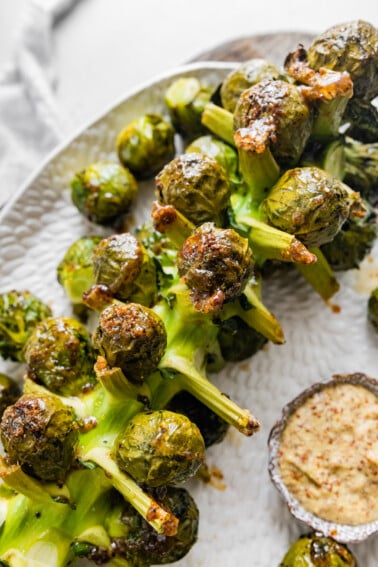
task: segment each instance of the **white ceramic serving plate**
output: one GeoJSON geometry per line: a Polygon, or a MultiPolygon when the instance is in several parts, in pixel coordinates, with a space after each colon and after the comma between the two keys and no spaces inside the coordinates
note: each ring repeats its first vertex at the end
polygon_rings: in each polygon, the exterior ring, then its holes
{"type": "MultiPolygon", "coordinates": [[[[378,377],[378,337],[366,322],[366,304],[369,291],[378,284],[378,247],[360,269],[340,276],[341,290],[332,301],[340,307],[339,313],[327,306],[301,278],[294,269],[280,278],[274,277],[264,286],[264,300],[282,323],[287,338],[284,346],[271,345],[248,362],[229,366],[213,380],[243,407],[247,407],[261,420],[262,430],[251,439],[231,430],[223,444],[209,449],[208,463],[223,472],[225,490],[193,482],[189,487],[201,511],[199,540],[187,557],[180,562],[181,567],[232,567],[237,564],[257,567],[277,567],[290,543],[306,529],[294,521],[269,479],[267,467],[267,439],[271,428],[280,415],[283,406],[306,387],[335,373],[361,372],[378,377]]],[[[0,216],[0,292],[12,289],[28,289],[48,302],[56,316],[70,313],[70,307],[56,279],[56,267],[68,246],[80,236],[102,232],[99,228],[83,219],[70,201],[69,183],[74,173],[90,163],[104,158],[116,159],[115,144],[117,133],[131,120],[146,112],[163,110],[163,94],[168,84],[177,77],[194,75],[216,86],[234,65],[227,63],[199,63],[176,69],[127,94],[124,98],[96,121],[50,155],[19,193],[4,209],[0,216]]],[[[378,537],[353,547],[362,567],[377,567],[378,537]]],[[[132,217],[136,223],[148,217],[153,196],[153,183],[144,183],[132,217]]],[[[15,365],[1,361],[0,371],[21,375],[23,371],[15,365]]]]}

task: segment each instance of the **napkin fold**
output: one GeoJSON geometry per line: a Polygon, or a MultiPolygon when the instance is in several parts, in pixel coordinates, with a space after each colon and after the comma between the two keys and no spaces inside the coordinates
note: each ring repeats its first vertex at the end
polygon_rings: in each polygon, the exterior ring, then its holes
{"type": "Polygon", "coordinates": [[[56,80],[53,41],[53,28],[80,0],[28,0],[16,41],[15,50],[11,61],[0,75],[0,207],[4,205],[26,179],[30,172],[38,163],[64,136],[68,126],[68,121],[59,108],[55,98],[56,80]]]}

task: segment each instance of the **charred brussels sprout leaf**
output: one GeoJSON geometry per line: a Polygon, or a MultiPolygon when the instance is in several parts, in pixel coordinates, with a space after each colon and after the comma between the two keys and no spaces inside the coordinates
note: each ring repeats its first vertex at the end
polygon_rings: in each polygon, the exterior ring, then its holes
{"type": "Polygon", "coordinates": [[[369,101],[353,98],[348,104],[344,116],[344,121],[348,124],[347,133],[350,137],[366,143],[373,143],[378,141],[378,108],[369,101]]]}
{"type": "Polygon", "coordinates": [[[201,123],[201,116],[206,104],[209,102],[212,94],[212,89],[205,86],[195,77],[184,77],[178,79],[171,84],[167,90],[165,96],[165,102],[168,108],[173,125],[177,131],[186,138],[191,139],[199,135],[203,132],[204,128],[201,123]]]}
{"type": "Polygon", "coordinates": [[[0,295],[0,355],[5,359],[9,359],[22,362],[24,359],[23,348],[36,325],[41,321],[51,316],[51,309],[39,299],[28,291],[19,291],[13,290],[0,295]]]}
{"type": "Polygon", "coordinates": [[[63,481],[72,463],[78,436],[77,428],[72,409],[66,406],[56,397],[45,395],[36,396],[32,395],[24,395],[13,405],[8,407],[3,414],[0,429],[2,443],[9,458],[12,462],[20,465],[26,473],[45,481],[63,481]]]}
{"type": "Polygon", "coordinates": [[[357,562],[347,547],[329,538],[319,535],[303,536],[293,544],[280,564],[280,567],[357,567],[357,562]]]}
{"type": "Polygon", "coordinates": [[[246,90],[240,96],[234,115],[235,138],[237,146],[257,154],[262,154],[269,147],[275,159],[279,165],[287,167],[297,164],[311,133],[312,123],[312,114],[310,108],[300,90],[294,85],[281,80],[265,80],[246,90]]]}
{"type": "Polygon", "coordinates": [[[252,273],[254,262],[253,256],[247,239],[243,238],[233,229],[218,229],[211,223],[206,223],[199,227],[195,231],[184,243],[178,254],[178,268],[179,274],[191,291],[191,298],[195,308],[201,311],[209,312],[220,309],[226,301],[231,301],[240,295],[252,273]]]}
{"type": "Polygon", "coordinates": [[[378,203],[378,142],[374,143],[362,143],[351,138],[347,137],[344,144],[345,160],[345,174],[344,181],[354,189],[360,192],[362,196],[370,203],[374,205],[378,203]]]}
{"type": "Polygon", "coordinates": [[[147,178],[152,176],[174,157],[175,152],[174,141],[174,130],[172,126],[158,114],[146,114],[130,123],[118,136],[117,147],[119,159],[122,164],[135,174],[137,178],[147,178]]]}
{"type": "Polygon", "coordinates": [[[230,112],[234,112],[239,98],[243,91],[264,80],[271,80],[284,79],[284,76],[276,66],[268,61],[258,58],[254,58],[243,63],[234,70],[229,73],[221,85],[220,94],[222,106],[230,112]]]}
{"type": "Polygon", "coordinates": [[[134,566],[133,561],[138,559],[142,562],[135,565],[160,565],[174,562],[184,557],[190,550],[197,539],[199,518],[199,514],[196,504],[188,492],[184,488],[169,487],[158,490],[154,496],[164,508],[169,509],[179,521],[178,533],[174,536],[166,536],[158,534],[151,527],[130,505],[125,505],[122,517],[123,524],[127,527],[128,533],[127,537],[114,539],[112,546],[116,557],[120,556],[132,561],[130,565],[134,566]]]}
{"type": "Polygon", "coordinates": [[[378,287],[371,292],[371,293],[369,297],[368,304],[368,318],[369,320],[376,329],[378,333],[378,287]]]}
{"type": "Polygon", "coordinates": [[[230,198],[230,188],[226,173],[222,167],[213,159],[197,153],[191,153],[177,157],[164,167],[156,178],[157,193],[161,204],[173,206],[193,223],[198,225],[209,221],[221,226],[225,223],[226,213],[230,198]]]}
{"type": "Polygon", "coordinates": [[[25,347],[25,357],[27,364],[27,374],[29,378],[38,383],[42,384],[52,392],[66,396],[77,394],[91,387],[96,381],[93,367],[95,360],[95,355],[89,334],[83,325],[75,319],[66,317],[48,319],[38,324],[25,347]]]}
{"type": "Polygon", "coordinates": [[[362,218],[351,215],[349,217],[335,237],[332,241],[322,246],[321,250],[334,270],[347,270],[357,268],[371,250],[377,235],[377,229],[376,216],[370,207],[366,203],[366,215],[362,218]]]}
{"type": "Polygon", "coordinates": [[[13,379],[8,376],[4,374],[0,373],[0,419],[3,414],[6,408],[16,402],[21,395],[21,391],[17,383],[13,379]]]}
{"type": "Polygon", "coordinates": [[[348,187],[319,168],[313,167],[288,169],[273,187],[261,205],[262,212],[273,226],[294,235],[307,246],[319,246],[331,241],[339,231],[341,227],[349,215],[351,204],[351,192],[348,187]]]}
{"type": "Polygon", "coordinates": [[[168,404],[167,409],[187,416],[199,429],[204,440],[205,448],[214,444],[219,443],[223,440],[230,426],[215,413],[189,393],[185,391],[181,391],[172,398],[168,404]]]}
{"type": "Polygon", "coordinates": [[[118,299],[134,301],[148,306],[152,304],[156,296],[157,291],[156,284],[156,269],[153,261],[142,244],[130,232],[117,235],[113,235],[102,240],[96,248],[93,255],[94,272],[96,284],[107,286],[111,294],[118,299]]]}
{"type": "Polygon", "coordinates": [[[115,163],[105,161],[92,164],[74,177],[71,183],[71,195],[73,203],[84,216],[94,223],[105,225],[112,224],[118,218],[129,211],[131,205],[134,200],[138,189],[136,181],[134,177],[129,170],[115,163]]]}
{"type": "Polygon", "coordinates": [[[69,247],[57,268],[57,274],[58,280],[71,302],[75,306],[82,305],[82,299],[83,293],[89,289],[94,284],[93,261],[93,251],[102,239],[102,236],[91,236],[80,238],[69,247]]]}
{"type": "Polygon", "coordinates": [[[156,369],[165,350],[167,341],[165,328],[161,318],[150,309],[134,302],[126,304],[114,304],[104,309],[100,317],[99,323],[94,335],[94,345],[105,358],[111,367],[119,367],[131,381],[140,381],[156,369]]]}
{"type": "Polygon", "coordinates": [[[313,69],[318,70],[323,67],[337,71],[348,71],[353,82],[354,90],[354,96],[370,100],[378,94],[378,31],[373,25],[362,20],[358,20],[336,25],[330,28],[316,38],[308,50],[308,62],[313,69]]]}
{"type": "Polygon", "coordinates": [[[119,467],[138,482],[154,487],[182,482],[193,476],[205,459],[205,448],[204,441],[198,427],[189,420],[186,416],[166,410],[160,410],[152,412],[140,413],[133,417],[117,438],[115,451],[119,467]]]}
{"type": "Polygon", "coordinates": [[[218,339],[222,355],[225,360],[234,362],[244,360],[254,355],[267,343],[267,339],[260,333],[246,324],[240,317],[233,317],[221,322],[218,339]]]}

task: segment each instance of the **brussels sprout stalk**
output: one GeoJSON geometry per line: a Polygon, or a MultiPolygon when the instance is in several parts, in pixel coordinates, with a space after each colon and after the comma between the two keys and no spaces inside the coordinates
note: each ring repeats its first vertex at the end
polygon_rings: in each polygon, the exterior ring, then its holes
{"type": "Polygon", "coordinates": [[[202,114],[202,123],[212,132],[231,145],[235,147],[233,117],[232,113],[212,103],[208,103],[205,108],[202,114]]]}
{"type": "Polygon", "coordinates": [[[326,301],[330,299],[339,289],[339,285],[331,267],[323,253],[319,248],[310,248],[311,252],[315,254],[317,258],[317,263],[310,265],[297,264],[297,269],[318,294],[326,301]]]}

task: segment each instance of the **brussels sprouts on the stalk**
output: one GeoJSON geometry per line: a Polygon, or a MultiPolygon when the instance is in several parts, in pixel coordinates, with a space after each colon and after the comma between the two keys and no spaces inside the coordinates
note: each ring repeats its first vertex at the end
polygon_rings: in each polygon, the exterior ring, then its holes
{"type": "Polygon", "coordinates": [[[28,291],[21,291],[14,290],[0,294],[0,355],[5,359],[9,359],[20,362],[24,361],[24,355],[23,350],[26,343],[36,325],[40,322],[52,315],[51,309],[37,297],[28,291]]]}
{"type": "Polygon", "coordinates": [[[372,143],[362,143],[347,136],[344,143],[345,163],[345,174],[344,181],[354,189],[360,192],[362,197],[366,199],[370,204],[375,205],[378,203],[378,142],[372,143]]]}
{"type": "Polygon", "coordinates": [[[120,433],[116,442],[115,453],[120,469],[127,473],[138,482],[153,487],[185,481],[196,474],[205,457],[205,448],[204,441],[198,427],[185,416],[168,410],[157,410],[138,414],[134,416],[120,433]]]}
{"type": "Polygon", "coordinates": [[[95,249],[93,255],[94,277],[96,284],[107,287],[111,295],[121,300],[128,300],[148,306],[152,305],[157,295],[156,278],[156,270],[154,262],[142,244],[130,233],[123,233],[110,236],[102,240],[95,249]]]}
{"type": "Polygon", "coordinates": [[[197,225],[207,222],[213,222],[219,226],[225,225],[226,213],[230,198],[230,186],[224,169],[213,159],[198,153],[187,153],[176,158],[166,165],[156,178],[156,189],[161,204],[173,206],[193,223],[197,225]]]}
{"type": "Polygon", "coordinates": [[[96,381],[94,370],[95,355],[89,333],[83,325],[75,319],[68,317],[48,318],[36,326],[25,347],[25,358],[27,365],[27,376],[34,381],[43,385],[52,392],[66,396],[75,395],[84,390],[92,388],[96,381]]]}
{"type": "Polygon", "coordinates": [[[10,377],[5,374],[0,373],[0,419],[3,414],[6,408],[16,402],[21,395],[21,390],[17,382],[10,377]]]}
{"type": "Polygon", "coordinates": [[[165,94],[165,102],[168,108],[173,125],[178,132],[188,139],[191,139],[205,131],[200,119],[205,106],[210,100],[212,93],[212,88],[205,86],[196,77],[182,77],[173,82],[168,88],[165,94]]]}
{"type": "Polygon", "coordinates": [[[222,83],[220,91],[220,95],[223,108],[234,113],[239,97],[243,91],[264,80],[276,80],[280,79],[285,80],[285,75],[272,63],[264,59],[258,58],[254,58],[242,63],[234,70],[229,73],[222,83]]]}
{"type": "Polygon", "coordinates": [[[137,193],[138,187],[135,179],[131,172],[126,168],[118,164],[107,161],[102,161],[90,165],[82,171],[76,174],[71,183],[71,195],[73,203],[82,214],[92,222],[103,225],[113,224],[117,219],[129,211],[137,193]]]}
{"type": "Polygon", "coordinates": [[[161,115],[150,113],[134,120],[123,129],[120,133],[117,140],[117,149],[120,162],[126,167],[138,178],[142,179],[151,177],[156,173],[168,162],[173,158],[175,153],[174,138],[174,129],[161,115]]]}

